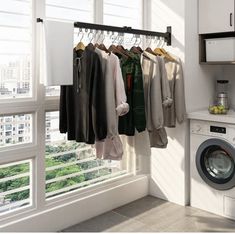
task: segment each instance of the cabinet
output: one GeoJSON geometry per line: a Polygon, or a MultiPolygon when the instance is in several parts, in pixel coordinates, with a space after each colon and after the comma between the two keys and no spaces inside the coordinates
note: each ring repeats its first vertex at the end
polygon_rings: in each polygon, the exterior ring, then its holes
{"type": "Polygon", "coordinates": [[[205,39],[221,38],[230,37],[235,37],[235,0],[198,0],[199,8],[199,15],[198,13],[199,21],[199,60],[200,64],[216,64],[214,65],[223,64],[229,64],[234,65],[235,61],[231,61],[227,62],[223,61],[213,62],[206,62],[206,50],[205,39]]]}
{"type": "Polygon", "coordinates": [[[235,11],[235,0],[199,0],[199,34],[217,33],[226,32],[230,32],[235,31],[235,19],[234,15],[235,11]]]}

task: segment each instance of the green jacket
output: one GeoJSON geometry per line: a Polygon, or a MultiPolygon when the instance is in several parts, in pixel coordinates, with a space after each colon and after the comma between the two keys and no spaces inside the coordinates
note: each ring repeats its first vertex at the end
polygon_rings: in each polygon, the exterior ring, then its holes
{"type": "Polygon", "coordinates": [[[121,57],[120,60],[121,67],[127,98],[127,102],[130,108],[128,114],[119,117],[119,134],[123,134],[129,136],[135,136],[135,128],[139,132],[143,132],[146,128],[145,105],[144,94],[143,81],[143,77],[141,65],[140,60],[140,55],[129,52],[132,58],[125,58],[121,57]]]}

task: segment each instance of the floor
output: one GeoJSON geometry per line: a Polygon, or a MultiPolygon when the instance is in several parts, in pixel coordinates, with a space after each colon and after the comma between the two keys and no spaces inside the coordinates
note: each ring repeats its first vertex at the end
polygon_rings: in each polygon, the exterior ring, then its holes
{"type": "Polygon", "coordinates": [[[184,207],[174,204],[149,196],[146,197],[116,209],[76,225],[62,231],[63,232],[235,232],[235,221],[230,220],[196,209],[189,207],[184,207]]]}

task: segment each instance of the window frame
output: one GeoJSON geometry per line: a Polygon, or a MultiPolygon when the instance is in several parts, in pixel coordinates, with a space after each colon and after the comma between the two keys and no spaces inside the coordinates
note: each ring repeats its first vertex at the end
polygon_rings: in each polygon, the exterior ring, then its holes
{"type": "MultiPolygon", "coordinates": [[[[136,175],[136,161],[134,149],[129,147],[128,144],[124,144],[124,147],[128,147],[128,160],[122,163],[127,163],[127,174],[119,177],[115,177],[106,181],[95,184],[88,187],[78,189],[56,197],[55,198],[46,200],[45,185],[45,136],[46,112],[51,111],[58,111],[59,107],[59,96],[46,96],[46,88],[39,82],[39,53],[40,49],[39,42],[40,29],[41,25],[35,21],[38,18],[45,18],[45,14],[46,0],[32,0],[32,20],[31,25],[32,29],[32,81],[32,97],[26,98],[4,99],[0,99],[0,115],[4,115],[32,113],[32,142],[18,145],[0,148],[0,165],[6,163],[31,159],[32,161],[31,181],[32,205],[15,211],[0,215],[1,220],[0,224],[6,223],[10,220],[13,221],[20,217],[24,217],[49,208],[64,204],[66,201],[70,201],[75,198],[79,198],[82,195],[100,187],[109,185],[114,181],[120,180],[124,178],[136,175]]],[[[94,22],[102,25],[104,16],[103,13],[104,0],[94,0],[93,10],[94,22]]],[[[145,10],[149,1],[142,0],[142,27],[146,29],[149,22],[148,18],[150,14],[145,10]]],[[[125,142],[129,141],[129,145],[134,145],[134,138],[129,139],[124,137],[125,142]]]]}

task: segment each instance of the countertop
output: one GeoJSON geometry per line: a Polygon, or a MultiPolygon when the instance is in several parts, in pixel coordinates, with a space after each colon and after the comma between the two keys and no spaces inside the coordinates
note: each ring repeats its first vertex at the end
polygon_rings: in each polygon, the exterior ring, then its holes
{"type": "Polygon", "coordinates": [[[218,114],[219,115],[211,114],[209,113],[207,109],[205,110],[201,110],[193,112],[187,114],[187,117],[188,119],[201,120],[216,122],[225,123],[235,124],[235,111],[230,109],[226,115],[222,115],[218,114]]]}

